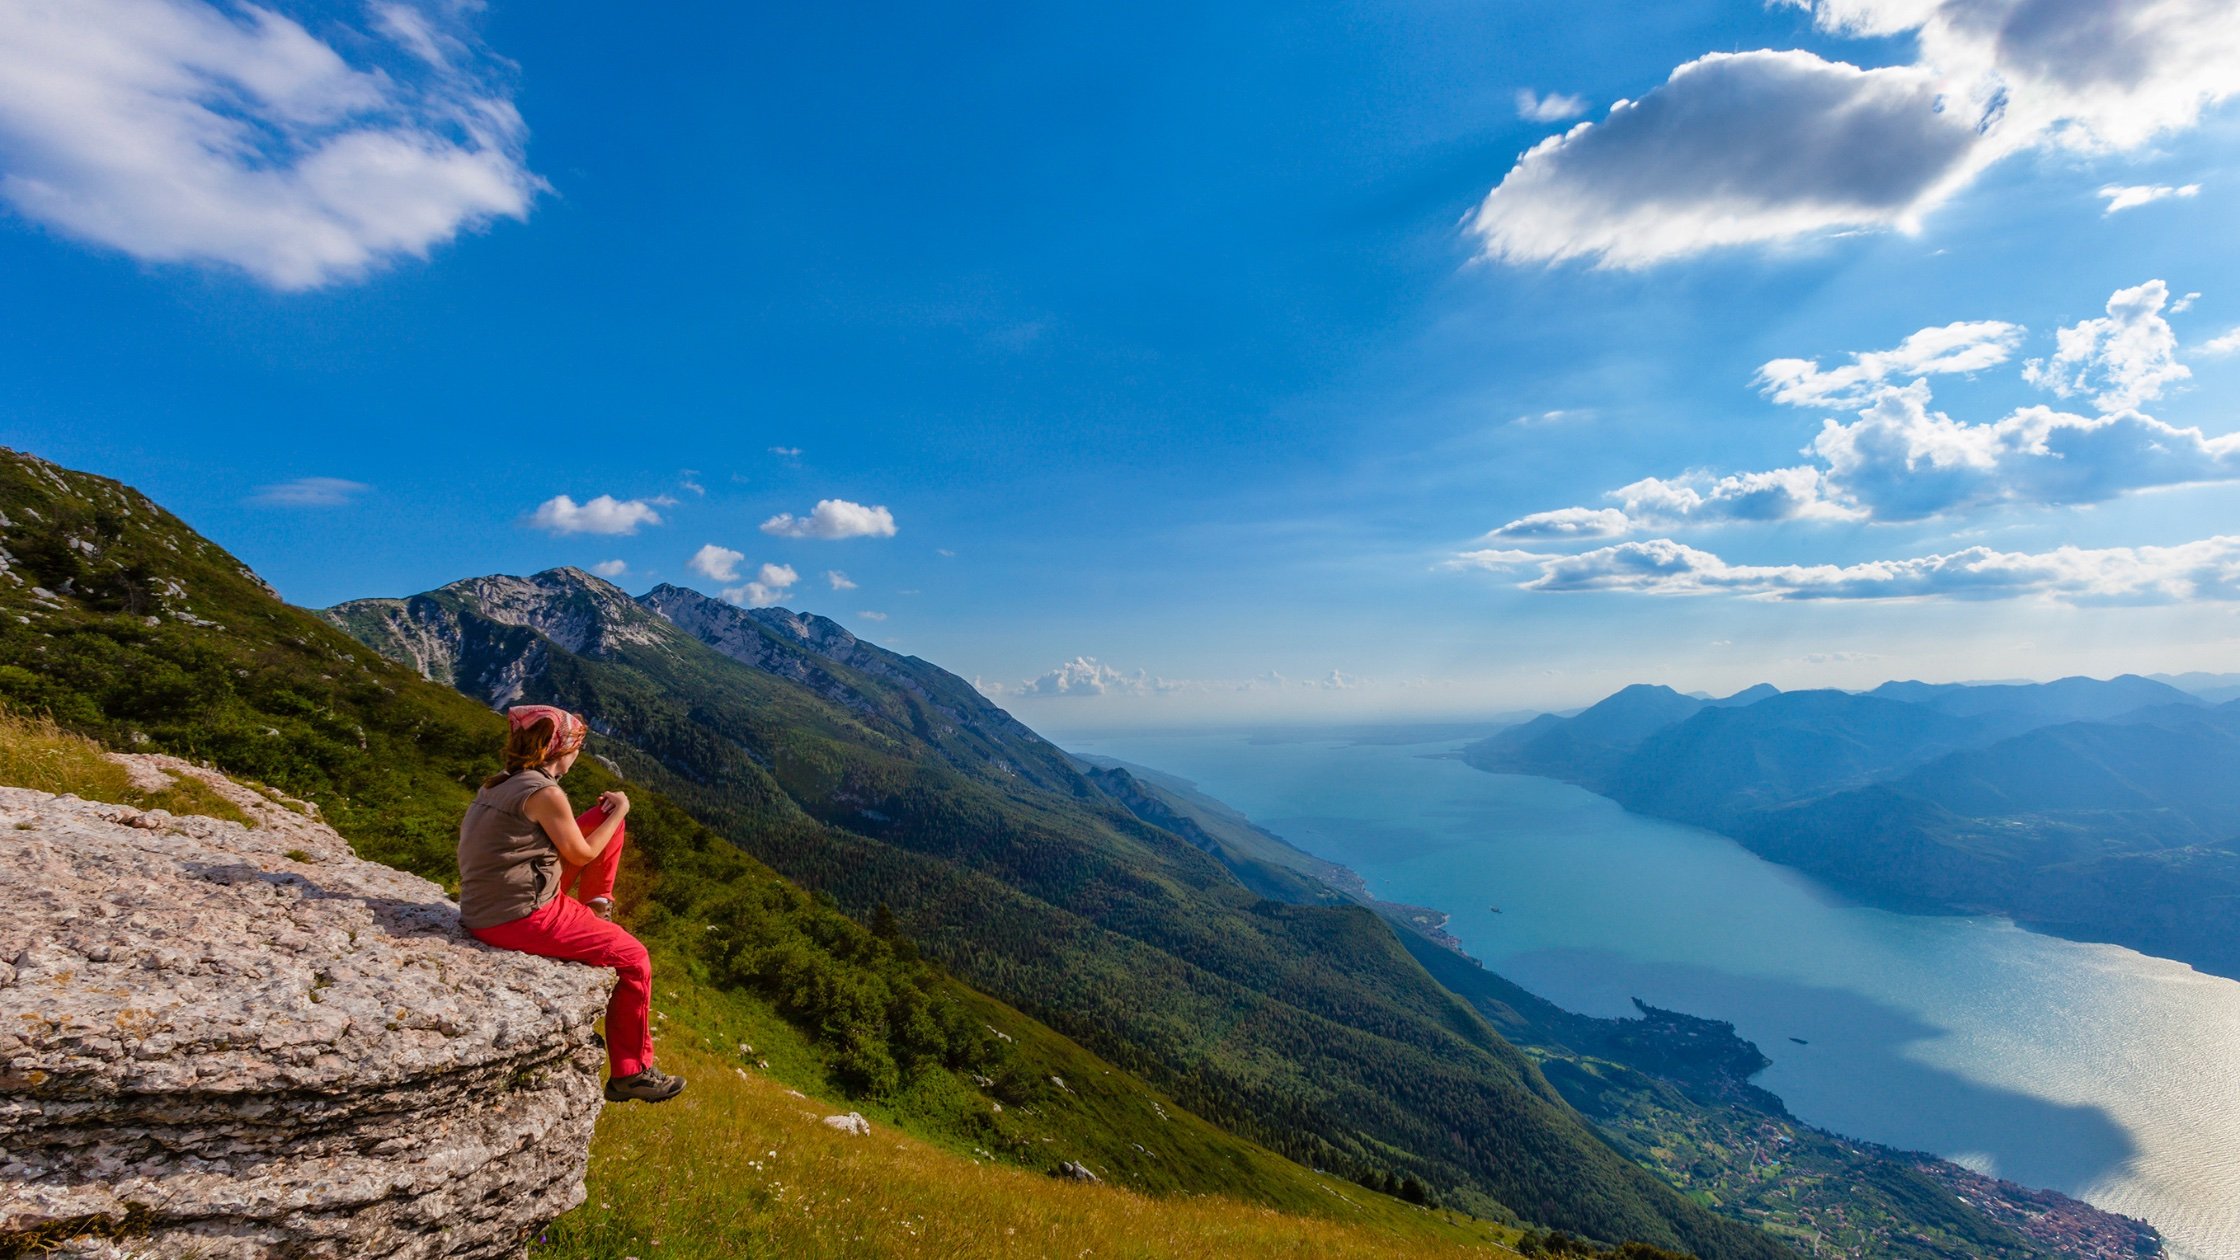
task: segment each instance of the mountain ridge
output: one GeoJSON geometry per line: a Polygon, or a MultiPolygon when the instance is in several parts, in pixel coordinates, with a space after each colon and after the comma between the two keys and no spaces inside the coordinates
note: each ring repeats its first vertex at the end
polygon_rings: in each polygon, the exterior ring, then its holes
{"type": "Polygon", "coordinates": [[[2157,680],[2126,673],[2107,680],[2073,677],[2040,684],[1887,683],[1868,692],[1790,692],[1724,710],[1707,707],[1628,743],[1602,739],[1578,717],[1545,719],[1468,746],[1463,759],[1484,770],[1548,775],[1585,786],[1635,811],[1719,830],[1766,858],[1812,873],[1848,894],[1899,909],[2003,914],[2059,935],[2126,945],[2240,978],[2240,799],[2227,768],[2240,758],[2240,706],[2211,703],[2157,680]]]}
{"type": "MultiPolygon", "coordinates": [[[[384,658],[310,612],[285,605],[247,567],[129,486],[0,449],[0,708],[41,714],[112,749],[170,753],[314,804],[363,858],[453,884],[458,820],[503,738],[504,720],[484,705],[384,658]]],[[[1323,1178],[1202,1118],[1131,1073],[923,961],[907,938],[861,925],[716,835],[642,778],[627,781],[595,756],[578,765],[564,784],[582,806],[604,789],[627,786],[634,800],[619,913],[656,953],[657,1001],[722,1001],[725,1026],[791,1043],[792,1070],[805,1086],[865,1099],[961,1151],[981,1148],[1028,1170],[1055,1171],[1062,1157],[1094,1162],[1106,1180],[1154,1195],[1219,1194],[1306,1216],[1391,1219],[1334,1194],[1323,1178]]],[[[49,771],[65,762],[36,747],[27,760],[10,739],[0,740],[0,765],[49,771]]],[[[726,1039],[724,1071],[760,1065],[731,1051],[726,1039]]]]}
{"type": "MultiPolygon", "coordinates": [[[[549,640],[535,695],[582,711],[629,746],[615,755],[774,865],[863,915],[884,904],[933,956],[1238,1130],[1314,1165],[1353,1168],[1387,1160],[1465,1205],[1529,1199],[1557,1225],[1719,1254],[1751,1254],[1765,1244],[1679,1202],[1595,1137],[1515,1050],[1424,973],[1375,914],[1345,905],[1295,905],[1255,894],[1208,851],[1127,811],[1068,759],[943,670],[827,633],[823,645],[851,663],[817,653],[789,632],[793,613],[726,609],[672,587],[646,600],[679,609],[744,661],[703,642],[605,643],[578,655],[549,640]],[[862,701],[841,716],[785,675],[805,670],[862,701]],[[784,702],[799,706],[780,723],[767,710],[784,702]],[[825,830],[773,825],[790,817],[825,830]]],[[[488,643],[495,620],[464,615],[461,626],[488,643]]],[[[587,577],[546,573],[529,581],[580,585],[587,577]]],[[[346,603],[333,615],[365,624],[346,603]]]]}

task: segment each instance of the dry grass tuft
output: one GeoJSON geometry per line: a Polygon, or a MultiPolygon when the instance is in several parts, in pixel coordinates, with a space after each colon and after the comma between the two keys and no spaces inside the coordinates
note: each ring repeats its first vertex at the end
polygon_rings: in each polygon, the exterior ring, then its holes
{"type": "Polygon", "coordinates": [[[255,820],[203,780],[190,775],[174,775],[165,787],[151,792],[136,787],[129,772],[93,741],[62,729],[51,720],[0,710],[0,785],[21,787],[61,795],[74,795],[87,800],[217,818],[255,827],[255,820]]]}

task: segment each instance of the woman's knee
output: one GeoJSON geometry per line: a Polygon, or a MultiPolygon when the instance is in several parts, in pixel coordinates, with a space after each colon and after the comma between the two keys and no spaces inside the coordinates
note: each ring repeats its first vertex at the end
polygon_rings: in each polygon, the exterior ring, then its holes
{"type": "Polygon", "coordinates": [[[626,937],[615,951],[615,968],[621,976],[650,983],[651,967],[650,954],[644,945],[633,937],[626,937]]]}

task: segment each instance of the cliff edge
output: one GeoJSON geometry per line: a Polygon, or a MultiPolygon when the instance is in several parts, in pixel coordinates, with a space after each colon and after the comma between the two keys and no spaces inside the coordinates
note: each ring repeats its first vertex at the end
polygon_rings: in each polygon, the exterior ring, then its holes
{"type": "Polygon", "coordinates": [[[116,1257],[494,1257],[518,1255],[538,1228],[581,1202],[591,1132],[601,1104],[593,1020],[605,1006],[608,973],[485,948],[460,932],[453,905],[432,882],[361,860],[305,807],[166,756],[115,757],[145,790],[199,778],[247,824],[0,787],[0,1038],[0,1252],[116,1257]]]}

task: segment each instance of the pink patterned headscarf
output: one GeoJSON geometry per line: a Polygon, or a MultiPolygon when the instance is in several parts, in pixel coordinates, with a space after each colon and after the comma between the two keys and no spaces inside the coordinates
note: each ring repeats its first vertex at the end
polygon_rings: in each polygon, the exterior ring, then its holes
{"type": "Polygon", "coordinates": [[[506,711],[510,727],[517,730],[525,728],[540,720],[549,719],[554,723],[555,734],[548,755],[555,759],[582,748],[588,733],[587,725],[581,717],[555,706],[533,704],[509,707],[506,711]]]}

